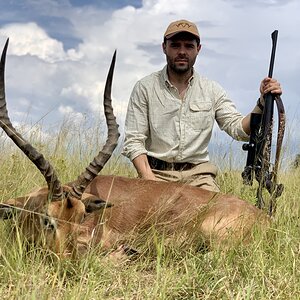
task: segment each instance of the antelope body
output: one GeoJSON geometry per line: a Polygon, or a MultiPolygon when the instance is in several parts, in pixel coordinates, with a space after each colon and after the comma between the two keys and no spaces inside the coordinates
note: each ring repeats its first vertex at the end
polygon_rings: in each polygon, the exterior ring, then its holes
{"type": "Polygon", "coordinates": [[[253,205],[237,197],[229,195],[207,191],[203,189],[182,184],[136,179],[114,176],[101,176],[97,175],[110,157],[117,144],[119,134],[117,125],[111,104],[111,88],[115,56],[114,56],[107,79],[104,95],[104,105],[108,128],[108,137],[104,147],[81,175],[73,182],[61,186],[59,179],[50,163],[15,130],[10,122],[6,108],[4,81],[4,72],[6,53],[8,44],[8,40],[2,53],[0,69],[0,125],[7,134],[38,168],[45,178],[48,186],[39,189],[26,196],[7,200],[0,205],[0,219],[10,219],[16,217],[18,226],[29,240],[36,242],[42,242],[50,249],[61,256],[84,252],[95,245],[100,245],[107,251],[119,243],[126,243],[126,238],[131,235],[145,234],[149,228],[155,228],[170,236],[182,235],[184,237],[192,235],[207,244],[214,240],[218,242],[237,241],[246,239],[255,224],[264,224],[268,219],[264,213],[253,205]]]}

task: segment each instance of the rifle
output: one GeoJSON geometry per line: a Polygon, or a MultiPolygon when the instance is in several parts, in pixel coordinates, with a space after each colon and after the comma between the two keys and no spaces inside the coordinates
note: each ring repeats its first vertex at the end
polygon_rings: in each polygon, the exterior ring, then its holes
{"type": "MultiPolygon", "coordinates": [[[[270,195],[268,212],[271,217],[276,210],[276,199],[283,193],[283,184],[277,184],[277,175],[281,150],[285,127],[285,113],[283,103],[279,95],[274,95],[269,92],[264,96],[265,104],[262,114],[251,113],[250,124],[251,131],[249,143],[243,144],[242,149],[248,151],[246,165],[242,173],[243,183],[247,185],[252,185],[254,176],[258,183],[256,206],[261,209],[264,209],[266,204],[263,198],[263,190],[266,189],[270,195]],[[278,114],[278,126],[276,147],[275,160],[274,164],[271,163],[271,151],[273,126],[274,102],[276,103],[278,114]]],[[[271,34],[272,42],[272,49],[268,77],[272,78],[273,72],[276,48],[278,34],[278,30],[276,30],[271,34]]]]}

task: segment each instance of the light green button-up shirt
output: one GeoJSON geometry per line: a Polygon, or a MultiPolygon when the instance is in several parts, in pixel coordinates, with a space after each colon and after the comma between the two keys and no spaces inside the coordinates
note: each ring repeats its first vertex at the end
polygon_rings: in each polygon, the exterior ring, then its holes
{"type": "Polygon", "coordinates": [[[242,119],[245,117],[239,113],[233,103],[228,97],[222,87],[217,83],[197,74],[195,71],[189,82],[184,99],[180,99],[177,88],[172,85],[168,79],[166,66],[163,70],[153,73],[137,82],[132,92],[129,102],[125,125],[125,137],[123,153],[131,160],[140,155],[145,154],[170,162],[184,162],[197,163],[209,161],[208,144],[211,138],[214,122],[215,119],[221,130],[225,131],[234,139],[247,141],[250,137],[242,130],[242,119]]]}

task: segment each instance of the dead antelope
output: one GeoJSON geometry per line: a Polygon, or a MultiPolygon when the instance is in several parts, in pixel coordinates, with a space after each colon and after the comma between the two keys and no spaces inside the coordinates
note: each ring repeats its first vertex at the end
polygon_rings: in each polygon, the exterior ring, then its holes
{"type": "Polygon", "coordinates": [[[186,185],[113,176],[97,176],[110,157],[116,146],[119,136],[118,128],[111,104],[111,88],[115,58],[114,54],[107,78],[104,94],[104,106],[108,129],[108,138],[103,148],[86,169],[74,182],[62,185],[59,180],[56,172],[49,162],[15,130],[10,121],[6,107],[4,83],[4,73],[6,54],[8,44],[7,40],[1,57],[0,82],[0,124],[4,131],[36,166],[44,176],[47,186],[30,193],[26,196],[7,200],[0,207],[0,218],[5,219],[10,219],[16,215],[18,225],[29,240],[36,242],[40,241],[42,234],[48,248],[62,256],[72,253],[83,252],[92,245],[98,245],[108,250],[120,243],[126,243],[126,237],[130,234],[136,235],[145,233],[150,228],[154,227],[162,230],[170,236],[175,235],[189,236],[190,234],[208,243],[214,239],[218,242],[232,240],[236,241],[246,238],[255,224],[264,222],[268,219],[262,212],[253,205],[234,196],[217,193],[186,185]]]}

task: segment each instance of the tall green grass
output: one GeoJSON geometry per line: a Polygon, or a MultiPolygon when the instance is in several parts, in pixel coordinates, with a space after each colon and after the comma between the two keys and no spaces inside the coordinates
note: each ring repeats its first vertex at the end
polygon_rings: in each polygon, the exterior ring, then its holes
{"type": "MultiPolygon", "coordinates": [[[[10,239],[10,227],[2,220],[0,224],[0,299],[156,299],[300,299],[300,225],[299,218],[300,172],[296,169],[280,174],[280,180],[286,186],[283,195],[279,198],[277,212],[267,233],[255,232],[253,242],[247,245],[240,245],[226,251],[219,249],[210,252],[196,251],[191,248],[179,249],[166,244],[163,235],[150,234],[144,245],[146,251],[139,257],[130,261],[115,263],[107,259],[97,248],[77,261],[59,260],[45,249],[37,248],[25,242],[20,235],[15,241],[10,239]]],[[[55,138],[50,135],[46,138],[39,134],[30,132],[25,135],[51,162],[55,166],[62,182],[70,181],[76,178],[85,168],[99,149],[104,137],[99,128],[87,128],[69,123],[62,126],[55,138]]],[[[0,201],[27,193],[34,188],[45,184],[39,172],[15,146],[4,140],[2,135],[0,142],[0,201]]],[[[255,202],[256,186],[251,187],[243,186],[239,171],[224,168],[218,178],[222,191],[240,196],[250,202],[255,202]]],[[[115,155],[104,168],[103,173],[127,176],[136,176],[133,168],[119,155],[115,155]]]]}

